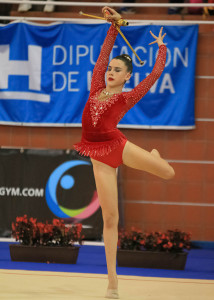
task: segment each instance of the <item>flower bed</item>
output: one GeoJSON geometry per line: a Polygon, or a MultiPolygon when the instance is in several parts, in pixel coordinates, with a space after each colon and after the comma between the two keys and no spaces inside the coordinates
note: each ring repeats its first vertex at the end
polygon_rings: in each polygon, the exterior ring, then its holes
{"type": "Polygon", "coordinates": [[[191,246],[190,237],[191,239],[191,233],[184,232],[177,229],[173,230],[168,230],[164,233],[157,231],[149,233],[146,232],[144,233],[140,230],[132,226],[131,231],[126,231],[123,229],[119,230],[118,245],[119,249],[128,250],[151,251],[168,252],[172,252],[177,253],[181,252],[185,249],[189,250],[191,246]]]}
{"type": "Polygon", "coordinates": [[[12,223],[12,235],[16,240],[20,242],[21,245],[40,246],[74,246],[74,242],[78,242],[81,246],[84,235],[81,235],[82,228],[82,224],[75,224],[69,227],[65,225],[63,220],[53,219],[52,223],[47,223],[37,222],[37,219],[33,218],[28,218],[26,214],[22,217],[17,217],[15,223],[12,223]]]}
{"type": "Polygon", "coordinates": [[[185,267],[188,252],[183,249],[190,250],[190,240],[191,234],[183,232],[177,229],[175,230],[169,230],[165,233],[158,232],[144,233],[140,230],[132,227],[131,231],[126,231],[123,229],[119,231],[117,258],[118,266],[127,267],[155,268],[164,269],[183,270],[185,267]]]}
{"type": "Polygon", "coordinates": [[[35,262],[60,263],[65,263],[74,264],[76,263],[80,247],[73,244],[82,245],[82,241],[85,235],[81,235],[82,224],[77,224],[67,227],[62,220],[54,219],[51,224],[47,222],[45,223],[39,222],[34,218],[28,218],[26,214],[22,217],[17,217],[15,223],[12,223],[12,236],[21,244],[10,244],[10,254],[13,261],[35,262]]]}

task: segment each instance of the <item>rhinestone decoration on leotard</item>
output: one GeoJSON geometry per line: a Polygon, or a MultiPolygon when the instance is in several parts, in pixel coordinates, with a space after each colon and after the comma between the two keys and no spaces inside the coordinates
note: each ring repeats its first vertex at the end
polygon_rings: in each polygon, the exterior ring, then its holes
{"type": "Polygon", "coordinates": [[[98,100],[98,98],[99,90],[94,96],[90,97],[90,110],[92,121],[93,126],[95,127],[97,124],[97,123],[101,116],[104,112],[109,107],[117,101],[118,97],[116,97],[120,94],[115,94],[111,97],[106,99],[107,100],[101,100],[103,101],[98,100]]]}

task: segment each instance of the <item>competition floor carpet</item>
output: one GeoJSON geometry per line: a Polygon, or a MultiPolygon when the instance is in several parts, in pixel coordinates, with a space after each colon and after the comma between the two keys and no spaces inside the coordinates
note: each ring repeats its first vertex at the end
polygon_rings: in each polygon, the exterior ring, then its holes
{"type": "MultiPolygon", "coordinates": [[[[104,246],[87,245],[83,245],[80,250],[77,264],[73,265],[57,264],[35,263],[13,262],[10,260],[9,247],[9,242],[0,242],[0,299],[71,299],[75,300],[92,299],[105,299],[104,296],[107,286],[107,273],[104,246]]],[[[199,300],[214,299],[214,250],[193,249],[189,253],[185,270],[181,271],[152,269],[134,268],[127,268],[117,267],[117,271],[119,282],[119,287],[120,299],[129,300],[148,300],[199,300]]]]}

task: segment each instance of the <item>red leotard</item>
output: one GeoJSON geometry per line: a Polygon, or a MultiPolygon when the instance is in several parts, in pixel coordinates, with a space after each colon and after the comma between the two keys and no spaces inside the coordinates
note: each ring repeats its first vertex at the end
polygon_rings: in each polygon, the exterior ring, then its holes
{"type": "Polygon", "coordinates": [[[107,164],[115,168],[122,164],[122,154],[127,138],[116,126],[126,113],[130,109],[147,93],[155,82],[161,75],[165,66],[167,48],[164,44],[159,47],[158,56],[152,72],[132,90],[129,92],[122,92],[114,95],[106,100],[98,101],[98,96],[106,86],[105,81],[105,74],[109,60],[109,56],[118,33],[117,29],[112,24],[109,29],[93,72],[91,87],[89,98],[85,106],[82,117],[82,135],[81,142],[74,144],[74,148],[82,155],[88,156],[107,164]]]}

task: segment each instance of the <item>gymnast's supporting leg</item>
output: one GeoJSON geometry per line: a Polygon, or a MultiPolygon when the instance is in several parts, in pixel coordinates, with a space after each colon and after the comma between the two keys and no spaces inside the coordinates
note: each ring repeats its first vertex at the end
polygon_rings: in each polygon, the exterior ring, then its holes
{"type": "Polygon", "coordinates": [[[91,159],[93,166],[94,175],[99,199],[102,210],[103,221],[104,223],[103,234],[105,247],[107,267],[108,271],[108,278],[109,282],[108,289],[118,289],[118,283],[116,271],[116,256],[117,252],[118,232],[118,223],[119,219],[118,204],[118,197],[117,180],[116,169],[109,166],[101,162],[91,159]]]}
{"type": "Polygon", "coordinates": [[[170,166],[168,162],[162,158],[161,157],[159,153],[156,149],[154,149],[150,152],[147,151],[128,141],[127,141],[123,150],[123,156],[122,154],[123,163],[127,166],[153,174],[164,179],[169,179],[173,178],[175,174],[174,169],[170,166]]]}

